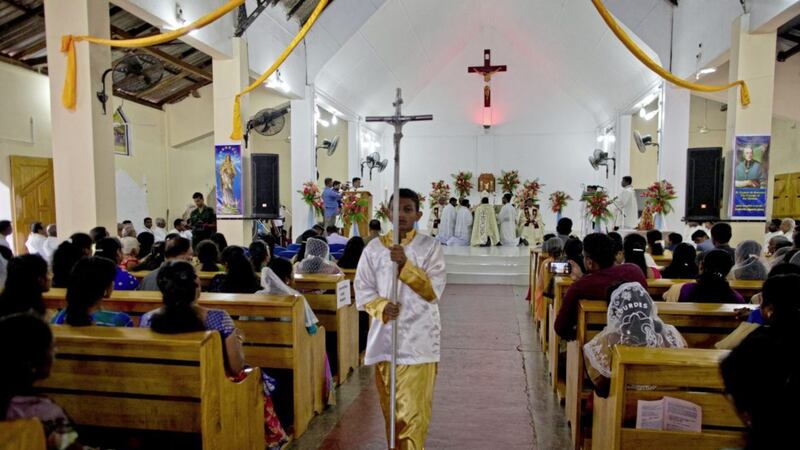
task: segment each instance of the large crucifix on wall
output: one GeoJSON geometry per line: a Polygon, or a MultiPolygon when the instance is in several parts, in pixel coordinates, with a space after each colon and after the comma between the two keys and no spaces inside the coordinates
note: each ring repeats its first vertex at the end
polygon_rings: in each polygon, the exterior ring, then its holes
{"type": "Polygon", "coordinates": [[[468,67],[468,73],[477,73],[482,75],[484,79],[484,100],[483,123],[483,127],[486,129],[490,128],[492,123],[491,104],[491,89],[490,84],[492,76],[498,72],[507,72],[507,65],[491,65],[491,49],[484,49],[484,62],[482,66],[472,66],[468,67]]]}

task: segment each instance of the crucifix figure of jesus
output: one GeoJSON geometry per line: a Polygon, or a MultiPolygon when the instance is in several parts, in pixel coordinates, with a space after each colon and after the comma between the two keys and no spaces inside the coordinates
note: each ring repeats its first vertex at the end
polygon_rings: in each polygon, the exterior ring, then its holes
{"type": "Polygon", "coordinates": [[[468,67],[468,73],[477,73],[482,75],[484,79],[484,115],[483,126],[488,129],[491,125],[491,89],[490,84],[492,76],[496,73],[507,71],[507,65],[491,65],[491,49],[484,49],[484,64],[481,66],[472,66],[468,67]]]}
{"type": "MultiPolygon", "coordinates": [[[[402,111],[403,100],[400,87],[396,92],[396,98],[393,104],[396,113],[392,116],[373,116],[364,118],[366,122],[384,122],[394,127],[394,190],[392,206],[393,238],[393,246],[399,246],[402,238],[399,225],[400,209],[400,144],[403,136],[402,129],[406,123],[416,121],[429,121],[433,119],[433,115],[417,115],[403,116],[402,111]]],[[[396,408],[397,390],[397,377],[398,319],[393,323],[391,331],[391,349],[389,391],[389,448],[394,450],[397,433],[396,426],[397,412],[396,408]]],[[[391,279],[390,303],[399,304],[399,276],[401,267],[394,261],[393,266],[393,275],[391,279]]]]}

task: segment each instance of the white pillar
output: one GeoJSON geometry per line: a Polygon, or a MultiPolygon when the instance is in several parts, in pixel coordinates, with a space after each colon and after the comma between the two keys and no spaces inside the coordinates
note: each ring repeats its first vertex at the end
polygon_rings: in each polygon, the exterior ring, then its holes
{"type": "Polygon", "coordinates": [[[662,83],[662,103],[659,116],[661,131],[658,164],[658,180],[668,180],[674,187],[678,198],[673,201],[674,211],[664,217],[664,229],[669,231],[682,232],[684,228],[682,220],[685,216],[686,186],[687,176],[687,152],[689,144],[690,112],[691,92],[668,83],[662,83]]]}
{"type": "MultiPolygon", "coordinates": [[[[101,84],[102,73],[112,65],[110,47],[83,42],[76,43],[77,83],[77,103],[74,111],[66,110],[61,101],[67,58],[60,52],[61,38],[65,34],[86,35],[108,38],[110,31],[108,0],[46,0],[44,4],[52,123],[52,142],[56,203],[56,214],[60,235],[66,237],[76,232],[87,232],[96,225],[105,226],[112,234],[116,228],[116,195],[111,102],[106,103],[110,110],[105,116],[95,94],[101,84]]],[[[107,79],[107,93],[111,95],[110,75],[107,79]]]]}
{"type": "MultiPolygon", "coordinates": [[[[249,85],[249,66],[246,40],[242,38],[232,38],[233,57],[229,59],[213,59],[214,139],[216,145],[237,144],[242,145],[242,198],[244,205],[244,217],[250,216],[252,209],[250,203],[251,184],[250,177],[250,151],[244,147],[244,142],[231,140],[233,106],[236,95],[249,85]]],[[[249,245],[252,232],[252,220],[218,220],[217,225],[218,232],[223,233],[230,245],[249,245]]],[[[248,118],[248,96],[244,95],[241,100],[241,115],[244,126],[248,118]]],[[[214,160],[214,149],[210,148],[203,156],[214,160]]],[[[216,208],[216,199],[210,197],[206,202],[211,208],[216,208]]]]}
{"type": "MultiPolygon", "coordinates": [[[[351,179],[355,177],[361,177],[360,170],[360,164],[362,160],[360,134],[360,118],[355,118],[355,119],[348,121],[348,179],[351,179]]],[[[362,178],[362,186],[365,186],[364,181],[362,178]]]]}
{"type": "MultiPolygon", "coordinates": [[[[309,209],[297,191],[302,191],[304,182],[316,180],[316,174],[314,157],[316,142],[316,122],[314,114],[315,99],[313,86],[306,86],[304,98],[291,101],[291,152],[292,158],[291,162],[292,208],[292,232],[294,239],[309,228],[309,209]]],[[[320,186],[321,190],[325,186],[320,186]]]]}

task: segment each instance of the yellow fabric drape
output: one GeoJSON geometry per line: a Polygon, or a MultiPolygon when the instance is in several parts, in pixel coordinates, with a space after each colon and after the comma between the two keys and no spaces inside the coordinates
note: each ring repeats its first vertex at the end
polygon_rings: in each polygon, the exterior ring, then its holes
{"type": "Polygon", "coordinates": [[[85,35],[80,36],[68,35],[62,36],[61,51],[67,54],[67,67],[62,96],[62,103],[67,109],[74,110],[76,105],[76,75],[77,71],[76,62],[75,43],[83,41],[114,47],[129,48],[141,48],[165,43],[179,38],[196,29],[201,28],[213,22],[244,3],[246,0],[231,0],[223,6],[190,24],[173,31],[152,36],[132,39],[118,40],[101,38],[85,35]]]}
{"type": "Polygon", "coordinates": [[[295,48],[305,37],[307,33],[316,21],[330,0],[320,0],[307,21],[275,62],[257,79],[251,85],[235,96],[233,115],[233,130],[230,136],[232,140],[242,140],[243,134],[241,112],[241,96],[246,94],[252,91],[264,83],[281,65],[292,52],[295,48]]]}
{"type": "Polygon", "coordinates": [[[724,85],[707,85],[691,82],[680,78],[663,68],[650,58],[627,34],[619,25],[605,7],[601,0],[591,0],[595,7],[605,22],[617,37],[634,56],[646,66],[664,79],[676,85],[693,91],[710,92],[717,92],[740,86],[740,102],[744,107],[750,104],[749,90],[745,81],[740,80],[724,85]]]}

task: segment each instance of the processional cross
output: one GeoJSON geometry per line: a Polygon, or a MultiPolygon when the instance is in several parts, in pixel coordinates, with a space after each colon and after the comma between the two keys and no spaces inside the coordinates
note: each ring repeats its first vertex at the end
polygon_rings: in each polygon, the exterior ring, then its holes
{"type": "MultiPolygon", "coordinates": [[[[395,100],[393,104],[396,113],[392,116],[372,116],[364,118],[366,122],[384,122],[394,127],[394,145],[395,149],[394,160],[394,188],[392,209],[393,235],[393,245],[399,245],[401,237],[399,233],[399,204],[400,198],[399,194],[400,184],[400,143],[403,136],[402,129],[406,123],[414,121],[429,121],[433,119],[433,115],[424,115],[402,116],[402,109],[403,101],[400,88],[397,88],[395,100]]],[[[398,328],[396,323],[392,324],[390,383],[390,449],[395,449],[396,423],[396,378],[397,338],[398,328]]],[[[397,276],[392,277],[391,302],[397,303],[399,286],[397,276]]],[[[395,275],[399,273],[399,265],[393,263],[395,275]]]]}
{"type": "Polygon", "coordinates": [[[491,65],[491,49],[484,49],[484,64],[481,66],[472,66],[468,67],[468,73],[478,73],[482,75],[484,79],[484,103],[483,124],[484,128],[489,129],[492,123],[491,104],[491,89],[490,84],[492,76],[496,73],[507,71],[507,65],[491,65]]]}

